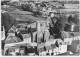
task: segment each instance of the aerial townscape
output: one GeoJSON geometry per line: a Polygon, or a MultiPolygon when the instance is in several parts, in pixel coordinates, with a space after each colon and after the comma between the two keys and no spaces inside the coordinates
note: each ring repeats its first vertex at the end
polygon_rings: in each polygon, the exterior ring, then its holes
{"type": "Polygon", "coordinates": [[[1,0],[1,52],[2,56],[64,56],[69,56],[80,55],[80,24],[80,20],[79,15],[80,17],[79,10],[79,1],[77,0],[1,0]]]}

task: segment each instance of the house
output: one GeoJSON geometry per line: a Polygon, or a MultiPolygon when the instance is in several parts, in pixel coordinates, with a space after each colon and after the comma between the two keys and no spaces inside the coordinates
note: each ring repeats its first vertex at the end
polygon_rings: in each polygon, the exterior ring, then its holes
{"type": "Polygon", "coordinates": [[[5,47],[4,50],[4,55],[16,55],[15,50],[15,46],[8,46],[10,47],[5,47]]]}
{"type": "Polygon", "coordinates": [[[67,45],[65,43],[64,45],[60,45],[58,49],[58,51],[61,53],[59,54],[67,52],[67,45]]]}
{"type": "Polygon", "coordinates": [[[9,47],[8,50],[9,53],[8,54],[12,55],[16,55],[15,51],[15,47],[9,47]]]}
{"type": "Polygon", "coordinates": [[[13,46],[7,47],[7,50],[4,51],[8,51],[8,54],[11,55],[15,55],[13,56],[18,55],[24,55],[25,53],[25,46],[19,45],[17,45],[13,46]]]}
{"type": "Polygon", "coordinates": [[[39,52],[39,56],[46,56],[46,51],[42,51],[44,52],[39,52]]]}
{"type": "Polygon", "coordinates": [[[40,56],[45,55],[43,56],[48,55],[54,55],[54,49],[57,47],[55,46],[57,45],[53,44],[50,46],[45,46],[45,47],[40,49],[39,54],[40,56]]]}
{"type": "Polygon", "coordinates": [[[15,36],[8,36],[6,40],[5,39],[5,44],[15,43],[23,41],[21,39],[15,36]]]}
{"type": "Polygon", "coordinates": [[[73,40],[73,38],[66,38],[65,40],[64,38],[64,43],[68,45],[72,45],[71,44],[73,40]]]}
{"type": "Polygon", "coordinates": [[[39,52],[39,55],[48,55],[49,56],[61,54],[67,52],[67,45],[61,45],[58,47],[57,48],[55,44],[50,45],[52,46],[45,46],[46,51],[39,52]]]}
{"type": "Polygon", "coordinates": [[[17,28],[14,26],[12,26],[10,30],[12,30],[16,32],[17,28]]]}
{"type": "Polygon", "coordinates": [[[80,40],[73,40],[71,45],[68,45],[68,51],[70,51],[74,53],[79,53],[79,48],[80,50],[79,46],[80,48],[80,42],[79,44],[80,40]]]}
{"type": "Polygon", "coordinates": [[[71,45],[72,43],[72,41],[79,41],[80,40],[80,36],[74,36],[76,37],[72,37],[64,39],[64,43],[68,45],[71,45]]]}
{"type": "Polygon", "coordinates": [[[46,52],[44,48],[44,46],[43,48],[39,48],[38,50],[39,56],[43,56],[44,55],[45,57],[46,53],[46,52]]]}
{"type": "Polygon", "coordinates": [[[60,46],[58,45],[63,45],[64,43],[64,41],[60,39],[56,39],[56,42],[55,43],[58,48],[60,46]]]}
{"type": "Polygon", "coordinates": [[[29,47],[27,50],[28,55],[32,55],[31,56],[35,55],[35,49],[33,47],[29,47]]]}
{"type": "Polygon", "coordinates": [[[13,30],[9,30],[8,32],[8,36],[15,36],[15,32],[13,30]]]}
{"type": "Polygon", "coordinates": [[[26,42],[29,43],[31,43],[31,37],[27,38],[26,37],[26,42]]]}
{"type": "Polygon", "coordinates": [[[29,34],[22,34],[23,40],[24,41],[27,39],[25,38],[30,38],[32,36],[29,34]]]}

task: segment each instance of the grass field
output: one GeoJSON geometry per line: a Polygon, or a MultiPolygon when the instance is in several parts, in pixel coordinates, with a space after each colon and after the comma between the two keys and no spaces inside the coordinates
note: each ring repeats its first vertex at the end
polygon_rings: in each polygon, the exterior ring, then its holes
{"type": "Polygon", "coordinates": [[[17,18],[23,20],[29,20],[30,19],[35,21],[44,20],[46,19],[44,18],[42,18],[33,16],[33,13],[26,11],[14,10],[16,11],[9,12],[9,13],[12,17],[17,18]]]}

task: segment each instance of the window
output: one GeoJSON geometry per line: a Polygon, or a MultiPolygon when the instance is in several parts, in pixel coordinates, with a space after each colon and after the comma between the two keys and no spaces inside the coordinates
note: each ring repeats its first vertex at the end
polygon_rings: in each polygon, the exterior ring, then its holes
{"type": "Polygon", "coordinates": [[[41,27],[44,25],[40,24],[41,27]]]}
{"type": "Polygon", "coordinates": [[[54,53],[51,53],[51,55],[54,55],[54,53]]]}
{"type": "Polygon", "coordinates": [[[16,53],[16,55],[22,55],[20,53],[16,53]]]}
{"type": "Polygon", "coordinates": [[[48,51],[49,53],[49,50],[48,51]]]}
{"type": "Polygon", "coordinates": [[[49,55],[49,53],[46,53],[46,55],[49,55]]]}
{"type": "Polygon", "coordinates": [[[59,44],[62,45],[62,43],[59,44]]]}

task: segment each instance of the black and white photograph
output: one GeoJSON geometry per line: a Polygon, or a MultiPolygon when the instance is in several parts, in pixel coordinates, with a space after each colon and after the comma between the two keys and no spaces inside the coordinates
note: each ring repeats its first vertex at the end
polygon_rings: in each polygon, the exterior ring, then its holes
{"type": "Polygon", "coordinates": [[[1,2],[1,10],[0,8],[1,14],[1,38],[0,36],[1,44],[1,51],[0,49],[1,56],[79,56],[80,54],[80,18],[80,14],[79,6],[80,8],[79,2],[80,4],[79,0],[0,0],[1,2]]]}

